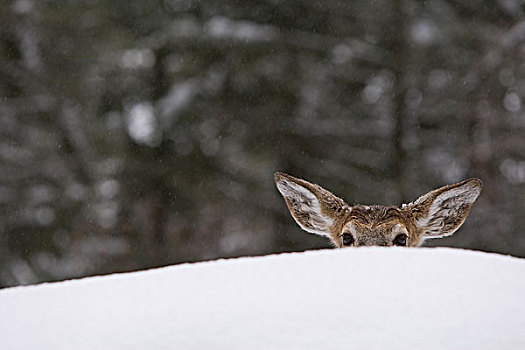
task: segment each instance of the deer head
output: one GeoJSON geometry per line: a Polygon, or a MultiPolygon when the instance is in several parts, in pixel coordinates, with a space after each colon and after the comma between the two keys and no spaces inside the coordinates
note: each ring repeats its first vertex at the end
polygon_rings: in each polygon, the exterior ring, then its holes
{"type": "Polygon", "coordinates": [[[282,195],[293,217],[300,227],[308,232],[328,237],[336,247],[355,246],[420,246],[427,238],[438,238],[451,235],[461,226],[482,189],[482,182],[475,178],[469,179],[456,184],[445,186],[427,193],[409,204],[404,204],[400,207],[388,206],[368,206],[360,205],[350,206],[333,194],[319,186],[283,173],[277,173],[274,175],[277,188],[282,195]]]}

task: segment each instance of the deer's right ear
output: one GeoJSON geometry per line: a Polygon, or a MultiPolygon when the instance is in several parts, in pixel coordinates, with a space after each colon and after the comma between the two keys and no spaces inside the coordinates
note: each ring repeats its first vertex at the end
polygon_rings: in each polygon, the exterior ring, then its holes
{"type": "Polygon", "coordinates": [[[345,215],[348,205],[341,199],[319,186],[283,173],[275,173],[274,176],[277,188],[283,197],[293,217],[300,227],[308,232],[324,236],[330,237],[330,231],[339,216],[345,215]]]}
{"type": "Polygon", "coordinates": [[[420,197],[413,203],[406,206],[407,210],[411,211],[414,217],[416,226],[422,229],[422,238],[438,238],[451,235],[462,225],[472,206],[480,194],[482,189],[482,183],[480,179],[472,178],[456,184],[445,186],[430,192],[420,197]]]}

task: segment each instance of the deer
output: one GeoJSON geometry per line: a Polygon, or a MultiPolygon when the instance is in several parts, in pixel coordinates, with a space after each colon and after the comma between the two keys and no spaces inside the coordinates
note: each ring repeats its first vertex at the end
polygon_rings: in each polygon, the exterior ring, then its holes
{"type": "Polygon", "coordinates": [[[335,248],[369,246],[397,246],[420,247],[426,239],[439,238],[449,236],[456,232],[465,220],[482,189],[482,181],[476,178],[471,178],[458,183],[444,186],[424,194],[414,201],[400,206],[364,205],[349,205],[343,200],[320,186],[278,171],[274,176],[276,185],[296,223],[305,231],[329,238],[335,248]]]}

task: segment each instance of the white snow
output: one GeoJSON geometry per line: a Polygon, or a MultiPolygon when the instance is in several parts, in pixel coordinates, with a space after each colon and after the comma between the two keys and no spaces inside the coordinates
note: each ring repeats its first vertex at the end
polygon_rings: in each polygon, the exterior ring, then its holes
{"type": "Polygon", "coordinates": [[[182,265],[145,271],[25,287],[0,290],[0,340],[2,349],[112,349],[427,349],[525,349],[525,260],[492,254],[452,249],[350,248],[227,260],[182,265]]]}

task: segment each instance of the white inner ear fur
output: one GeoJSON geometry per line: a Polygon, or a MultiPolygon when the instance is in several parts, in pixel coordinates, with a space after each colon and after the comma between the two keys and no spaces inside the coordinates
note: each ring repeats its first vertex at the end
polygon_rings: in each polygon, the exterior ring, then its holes
{"type": "Polygon", "coordinates": [[[306,188],[293,182],[285,180],[279,180],[277,183],[277,187],[280,193],[286,198],[287,198],[296,214],[302,218],[306,218],[309,225],[308,226],[296,219],[298,223],[305,231],[316,234],[329,237],[329,228],[333,225],[334,220],[322,214],[318,198],[310,191],[306,188]]]}
{"type": "MultiPolygon", "coordinates": [[[[427,234],[430,236],[442,236],[451,234],[456,231],[447,232],[441,232],[446,218],[457,214],[457,212],[462,205],[471,205],[477,198],[482,190],[479,187],[471,184],[472,183],[467,183],[462,186],[450,189],[437,196],[432,203],[429,209],[428,215],[417,220],[416,224],[421,227],[426,227],[427,234]]],[[[428,194],[415,201],[416,203],[424,201],[428,194]]]]}

